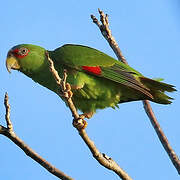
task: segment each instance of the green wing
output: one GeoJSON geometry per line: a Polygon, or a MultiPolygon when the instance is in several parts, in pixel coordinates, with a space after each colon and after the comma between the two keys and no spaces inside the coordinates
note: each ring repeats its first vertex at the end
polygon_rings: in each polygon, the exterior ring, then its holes
{"type": "Polygon", "coordinates": [[[136,74],[136,72],[131,71],[127,71],[127,69],[123,69],[119,64],[120,63],[117,63],[112,66],[108,67],[101,67],[102,69],[102,77],[106,78],[107,79],[111,80],[123,85],[127,86],[136,90],[139,91],[144,94],[151,99],[153,99],[153,97],[150,92],[150,89],[145,86],[139,81],[137,80],[138,78],[138,74],[136,74]],[[136,77],[137,75],[137,79],[136,77]]]}
{"type": "Polygon", "coordinates": [[[125,86],[127,86],[141,92],[150,98],[153,99],[152,95],[149,93],[149,89],[143,85],[139,80],[138,82],[138,76],[142,76],[141,74],[129,66],[119,61],[118,61],[104,53],[92,48],[85,46],[68,44],[54,50],[52,53],[53,58],[56,64],[62,64],[80,71],[84,71],[93,75],[102,77],[103,78],[108,79],[115,82],[125,86]],[[98,75],[88,71],[82,69],[83,66],[95,67],[99,67],[101,70],[101,74],[98,74],[98,75]]]}

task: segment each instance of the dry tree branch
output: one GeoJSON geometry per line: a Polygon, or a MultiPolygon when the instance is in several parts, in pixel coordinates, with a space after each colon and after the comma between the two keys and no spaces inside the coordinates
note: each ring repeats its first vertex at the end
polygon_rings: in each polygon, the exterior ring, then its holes
{"type": "Polygon", "coordinates": [[[67,82],[66,84],[67,72],[68,71],[64,70],[64,74],[63,79],[60,78],[58,74],[58,73],[54,67],[54,63],[53,62],[49,56],[48,52],[46,52],[46,54],[49,64],[49,69],[53,76],[58,86],[60,86],[60,90],[62,91],[62,95],[60,92],[60,96],[64,97],[66,100],[66,102],[69,107],[74,118],[74,119],[78,119],[79,118],[79,114],[78,114],[76,109],[72,101],[71,96],[72,98],[72,93],[70,87],[70,86],[67,82]]]}
{"type": "Polygon", "coordinates": [[[73,126],[78,130],[79,134],[86,144],[90,150],[93,156],[100,164],[108,169],[113,171],[123,180],[132,180],[130,176],[121,168],[120,167],[114,160],[98,150],[93,141],[90,139],[85,130],[85,128],[87,125],[86,121],[83,119],[81,117],[77,112],[72,100],[72,95],[73,95],[71,91],[70,86],[66,81],[67,76],[67,72],[68,71],[64,70],[64,74],[63,79],[60,78],[58,74],[58,73],[54,67],[53,61],[52,61],[47,52],[46,55],[49,62],[50,66],[49,68],[58,86],[60,86],[60,88],[62,92],[63,93],[59,95],[63,98],[65,98],[65,101],[71,111],[72,115],[74,118],[73,122],[73,126]]]}
{"type": "Polygon", "coordinates": [[[99,28],[101,32],[104,37],[108,42],[110,46],[113,50],[119,60],[126,64],[128,64],[124,56],[123,56],[121,51],[115,39],[112,35],[111,30],[109,28],[109,24],[108,17],[107,13],[105,16],[104,12],[99,9],[98,9],[100,16],[100,18],[101,24],[98,20],[94,15],[91,15],[91,17],[93,21],[99,28]]]}
{"type": "Polygon", "coordinates": [[[166,151],[173,164],[178,172],[179,175],[180,173],[180,159],[179,161],[178,157],[168,141],[168,140],[161,128],[160,125],[157,120],[148,100],[144,100],[146,101],[143,101],[144,108],[151,122],[151,123],[157,134],[161,143],[166,151]]]}
{"type": "Polygon", "coordinates": [[[17,136],[13,130],[13,125],[10,119],[10,107],[8,95],[6,92],[4,100],[4,104],[6,109],[6,112],[5,116],[7,127],[0,125],[0,133],[8,138],[12,141],[25,152],[26,155],[30,157],[42,166],[51,173],[60,179],[65,180],[72,180],[74,179],[68,176],[64,173],[48,162],[39,155],[32,149],[26,144],[17,136]]]}
{"type": "MultiPolygon", "coordinates": [[[[178,157],[170,145],[167,138],[161,128],[160,125],[157,120],[154,113],[153,113],[152,109],[148,100],[144,100],[143,103],[145,111],[150,120],[151,123],[157,134],[159,139],[163,146],[165,150],[169,156],[173,164],[178,172],[179,175],[180,173],[180,161],[178,158],[178,157]]],[[[126,64],[128,64],[119,47],[115,39],[112,35],[111,31],[109,27],[108,17],[107,13],[105,16],[104,12],[99,9],[98,9],[100,16],[100,18],[101,24],[98,20],[94,15],[91,15],[91,17],[93,21],[99,28],[101,32],[104,37],[108,42],[111,48],[112,48],[118,59],[119,60],[126,64]]]]}

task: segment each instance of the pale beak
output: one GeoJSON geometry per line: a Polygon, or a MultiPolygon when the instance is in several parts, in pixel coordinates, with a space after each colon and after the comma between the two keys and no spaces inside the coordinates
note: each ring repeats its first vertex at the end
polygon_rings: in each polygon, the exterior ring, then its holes
{"type": "Polygon", "coordinates": [[[19,70],[20,68],[20,66],[17,60],[13,55],[9,54],[8,55],[6,61],[6,67],[9,73],[11,73],[11,69],[19,70]]]}

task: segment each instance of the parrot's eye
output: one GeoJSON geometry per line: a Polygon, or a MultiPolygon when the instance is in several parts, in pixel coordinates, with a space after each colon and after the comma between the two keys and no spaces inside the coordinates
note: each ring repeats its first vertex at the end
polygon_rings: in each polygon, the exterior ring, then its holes
{"type": "Polygon", "coordinates": [[[18,54],[22,56],[26,56],[28,54],[29,50],[26,48],[20,48],[18,52],[18,54]]]}
{"type": "Polygon", "coordinates": [[[13,50],[13,53],[16,57],[21,58],[22,58],[28,55],[29,51],[29,49],[23,47],[21,48],[17,49],[19,48],[13,50]]]}

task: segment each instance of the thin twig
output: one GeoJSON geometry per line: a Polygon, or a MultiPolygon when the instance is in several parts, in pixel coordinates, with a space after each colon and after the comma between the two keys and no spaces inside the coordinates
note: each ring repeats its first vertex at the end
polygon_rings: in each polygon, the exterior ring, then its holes
{"type": "Polygon", "coordinates": [[[115,42],[115,38],[112,35],[111,31],[109,27],[108,17],[107,13],[105,16],[104,12],[99,9],[98,9],[100,16],[100,18],[101,24],[98,20],[94,15],[91,15],[91,17],[93,21],[99,28],[101,32],[104,37],[108,42],[110,46],[111,47],[118,58],[119,60],[126,64],[128,64],[124,56],[123,56],[121,51],[116,41],[115,42]]]}
{"type": "Polygon", "coordinates": [[[8,93],[7,92],[5,94],[4,103],[6,110],[6,112],[5,116],[7,127],[9,131],[13,131],[13,126],[10,119],[10,106],[8,97],[8,93]]]}
{"type": "Polygon", "coordinates": [[[42,166],[51,173],[60,179],[65,180],[72,180],[74,179],[68,176],[64,173],[61,171],[44,159],[39,155],[32,149],[26,144],[17,136],[13,130],[13,125],[10,119],[10,107],[8,95],[6,92],[4,100],[4,104],[6,109],[6,113],[5,115],[7,127],[0,125],[0,134],[4,135],[5,136],[11,140],[19,147],[24,151],[26,155],[30,157],[42,166]]]}
{"type": "MultiPolygon", "coordinates": [[[[49,56],[47,52],[46,55],[50,65],[50,71],[53,75],[55,80],[56,80],[57,85],[60,86],[60,87],[64,95],[63,97],[65,98],[66,103],[71,111],[72,115],[74,118],[73,123],[74,127],[78,130],[79,134],[86,144],[90,150],[94,158],[102,165],[110,170],[114,171],[122,180],[132,180],[130,176],[122,169],[120,167],[115,161],[103,153],[100,153],[100,152],[97,148],[92,140],[90,139],[85,130],[86,125],[87,125],[85,120],[83,118],[82,120],[79,114],[78,114],[71,97],[72,97],[72,93],[68,93],[69,96],[66,96],[64,93],[67,93],[67,85],[66,80],[67,76],[67,72],[65,69],[64,74],[62,79],[61,79],[58,74],[55,68],[54,69],[54,64],[50,57],[49,56]],[[60,81],[60,85],[59,83],[60,81]]],[[[69,87],[69,92],[71,92],[70,89],[69,87]]],[[[59,95],[62,96],[62,94],[59,95]]]]}
{"type": "MultiPolygon", "coordinates": [[[[154,113],[153,112],[148,100],[144,100],[143,103],[145,111],[149,118],[151,123],[155,130],[157,134],[159,139],[163,146],[170,158],[173,164],[177,170],[180,175],[180,161],[178,158],[178,157],[170,145],[167,138],[161,128],[160,125],[157,120],[154,113]]],[[[91,15],[91,17],[93,21],[99,28],[102,34],[108,42],[111,48],[112,48],[116,55],[118,59],[119,60],[126,64],[128,64],[119,47],[115,39],[112,35],[111,31],[109,27],[109,24],[107,16],[99,9],[98,9],[100,16],[100,18],[101,24],[94,15],[91,15]]]]}

